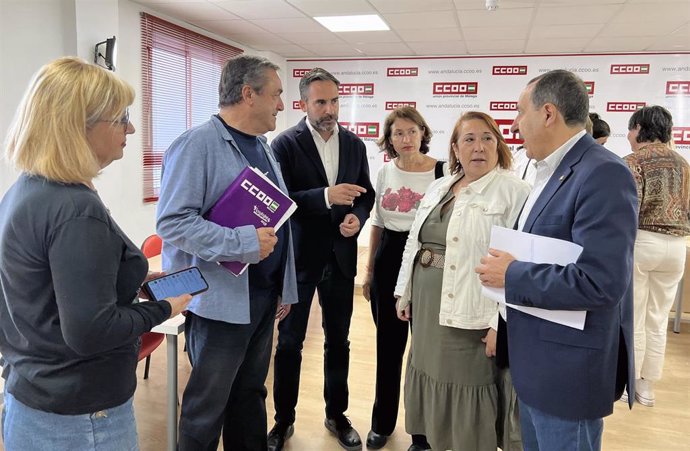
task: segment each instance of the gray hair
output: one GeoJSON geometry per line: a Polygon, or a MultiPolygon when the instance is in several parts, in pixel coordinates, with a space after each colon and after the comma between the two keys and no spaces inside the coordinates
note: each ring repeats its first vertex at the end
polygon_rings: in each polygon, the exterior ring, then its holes
{"type": "Polygon", "coordinates": [[[245,85],[249,85],[253,90],[260,94],[267,81],[266,70],[279,70],[279,66],[265,58],[257,56],[245,55],[242,55],[229,59],[223,68],[218,90],[219,94],[219,107],[231,106],[242,102],[242,89],[245,85]]]}
{"type": "Polygon", "coordinates": [[[531,97],[532,102],[535,107],[539,108],[548,103],[555,105],[559,112],[563,115],[566,125],[570,127],[578,125],[584,126],[588,117],[589,107],[589,96],[584,82],[576,75],[571,72],[564,70],[553,70],[537,77],[531,80],[528,85],[534,85],[531,97]]]}
{"type": "Polygon", "coordinates": [[[330,73],[324,69],[316,67],[312,69],[303,76],[300,81],[299,85],[299,89],[301,100],[306,101],[307,97],[308,88],[311,83],[315,81],[329,81],[334,82],[336,86],[340,86],[340,81],[336,78],[330,73]]]}

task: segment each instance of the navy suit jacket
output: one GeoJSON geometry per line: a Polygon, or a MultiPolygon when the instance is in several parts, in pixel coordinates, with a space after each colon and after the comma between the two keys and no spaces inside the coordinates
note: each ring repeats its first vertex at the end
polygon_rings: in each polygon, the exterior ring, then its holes
{"type": "Polygon", "coordinates": [[[589,135],[585,135],[567,152],[530,212],[523,230],[538,235],[561,239],[581,245],[583,250],[576,263],[564,266],[513,261],[508,268],[505,281],[507,302],[555,310],[587,310],[584,331],[539,319],[516,310],[508,309],[507,324],[509,358],[513,382],[519,398],[528,405],[555,416],[573,420],[601,418],[612,413],[614,401],[620,397],[625,386],[634,387],[633,326],[633,296],[632,287],[633,255],[637,226],[637,199],[635,183],[629,169],[619,157],[597,144],[589,135]]]}
{"type": "Polygon", "coordinates": [[[335,184],[346,183],[359,185],[368,191],[355,199],[353,206],[334,205],[329,209],[325,204],[324,189],[329,186],[325,170],[305,118],[295,126],[284,131],[272,141],[271,146],[281,166],[281,170],[291,197],[296,203],[298,207],[291,220],[294,236],[295,256],[298,282],[309,283],[319,282],[333,249],[338,264],[343,274],[348,277],[354,278],[356,274],[357,258],[357,235],[347,238],[343,237],[339,230],[339,226],[348,212],[357,215],[362,228],[368,218],[374,203],[374,190],[371,184],[366,148],[361,139],[343,127],[339,126],[339,166],[335,184]]]}

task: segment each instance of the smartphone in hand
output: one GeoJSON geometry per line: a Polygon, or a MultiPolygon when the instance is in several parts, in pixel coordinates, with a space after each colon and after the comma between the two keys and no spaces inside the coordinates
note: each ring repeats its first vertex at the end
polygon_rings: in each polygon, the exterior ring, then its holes
{"type": "Polygon", "coordinates": [[[198,267],[191,267],[154,279],[149,280],[142,285],[142,289],[149,295],[149,299],[153,301],[158,301],[169,297],[173,297],[188,293],[194,295],[201,293],[209,289],[206,281],[198,267]]]}

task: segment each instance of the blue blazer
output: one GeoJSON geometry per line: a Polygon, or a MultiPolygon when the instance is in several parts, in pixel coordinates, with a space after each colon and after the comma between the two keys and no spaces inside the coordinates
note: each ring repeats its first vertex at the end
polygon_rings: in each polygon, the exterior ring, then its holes
{"type": "Polygon", "coordinates": [[[589,135],[584,135],[566,154],[529,213],[523,230],[533,234],[566,240],[581,245],[583,250],[576,263],[564,266],[513,261],[506,272],[506,299],[509,303],[558,310],[587,310],[586,324],[582,331],[542,320],[509,308],[507,320],[508,348],[513,383],[520,399],[527,404],[551,415],[572,420],[601,418],[612,413],[614,401],[620,397],[625,386],[634,387],[633,327],[633,296],[632,287],[633,253],[637,227],[637,199],[635,182],[628,168],[620,158],[596,143],[589,135]]]}
{"type": "Polygon", "coordinates": [[[298,207],[291,220],[295,243],[295,254],[298,282],[318,283],[333,250],[340,269],[346,277],[354,278],[356,274],[357,256],[357,235],[347,238],[340,235],[339,226],[347,213],[353,213],[358,217],[361,227],[364,227],[374,203],[374,190],[371,184],[366,148],[361,138],[339,125],[339,163],[336,184],[344,183],[355,184],[366,188],[367,192],[354,200],[353,206],[334,205],[329,209],[325,204],[324,189],[329,186],[325,170],[305,118],[296,125],[284,131],[272,141],[271,146],[280,165],[290,196],[296,203],[298,207]]]}

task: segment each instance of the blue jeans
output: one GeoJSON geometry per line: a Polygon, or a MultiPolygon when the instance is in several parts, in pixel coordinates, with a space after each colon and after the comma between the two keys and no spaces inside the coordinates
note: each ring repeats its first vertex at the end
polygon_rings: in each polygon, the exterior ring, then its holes
{"type": "Polygon", "coordinates": [[[139,451],[132,399],[117,407],[89,414],[73,415],[64,415],[40,411],[27,406],[14,398],[10,393],[5,392],[5,403],[2,415],[2,429],[5,451],[135,451],[139,451]]]}
{"type": "Polygon", "coordinates": [[[269,370],[275,315],[278,297],[277,292],[261,293],[250,291],[251,307],[251,324],[234,324],[212,320],[190,313],[186,317],[185,328],[189,357],[192,363],[192,371],[184,392],[179,425],[178,451],[209,451],[217,449],[222,431],[224,449],[230,451],[265,451],[267,447],[267,421],[265,400],[267,393],[265,382],[269,370]]]}
{"type": "Polygon", "coordinates": [[[523,451],[549,451],[553,450],[566,451],[600,451],[603,429],[603,419],[583,420],[571,420],[553,416],[532,407],[519,400],[520,421],[523,447],[523,451]]]}

